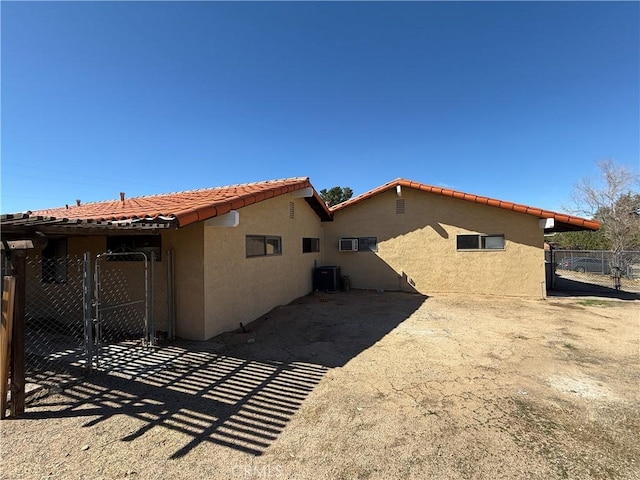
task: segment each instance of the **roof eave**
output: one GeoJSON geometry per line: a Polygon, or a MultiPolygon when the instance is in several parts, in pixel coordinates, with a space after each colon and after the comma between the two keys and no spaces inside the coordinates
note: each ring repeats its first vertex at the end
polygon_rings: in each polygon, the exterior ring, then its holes
{"type": "Polygon", "coordinates": [[[556,221],[554,227],[546,229],[544,229],[545,234],[552,233],[559,233],[577,231],[595,231],[599,230],[600,226],[599,222],[580,223],[576,224],[568,222],[562,222],[556,221]]]}
{"type": "Polygon", "coordinates": [[[72,231],[79,234],[85,234],[98,232],[145,231],[171,228],[176,225],[173,218],[141,218],[116,220],[71,218],[67,218],[33,215],[26,213],[18,214],[4,214],[0,216],[0,224],[2,228],[2,236],[30,235],[36,232],[47,234],[68,234],[72,231]]]}
{"type": "Polygon", "coordinates": [[[174,213],[177,222],[177,226],[181,228],[193,223],[207,220],[225,214],[232,210],[236,210],[262,201],[310,187],[313,192],[313,196],[304,198],[322,221],[328,221],[332,219],[332,214],[318,193],[313,187],[308,178],[304,178],[297,183],[286,185],[277,186],[272,189],[255,193],[251,193],[235,197],[224,202],[216,203],[196,208],[191,208],[174,213]]]}

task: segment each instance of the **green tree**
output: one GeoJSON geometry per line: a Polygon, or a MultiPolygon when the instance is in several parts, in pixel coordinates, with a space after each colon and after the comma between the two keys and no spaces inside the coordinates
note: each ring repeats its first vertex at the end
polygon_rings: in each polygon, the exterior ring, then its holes
{"type": "Polygon", "coordinates": [[[353,196],[353,192],[351,188],[345,187],[336,186],[328,190],[323,189],[319,192],[324,201],[330,206],[333,206],[343,202],[349,199],[353,196]]]}
{"type": "Polygon", "coordinates": [[[610,250],[610,244],[605,237],[601,227],[601,229],[595,232],[589,231],[576,231],[559,233],[553,236],[553,242],[560,246],[561,248],[573,250],[610,250]]]}

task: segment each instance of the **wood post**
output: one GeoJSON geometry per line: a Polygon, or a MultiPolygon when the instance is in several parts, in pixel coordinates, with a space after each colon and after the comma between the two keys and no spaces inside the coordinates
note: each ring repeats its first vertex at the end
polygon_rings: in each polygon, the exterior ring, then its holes
{"type": "Polygon", "coordinates": [[[17,417],[23,414],[25,410],[25,331],[26,327],[25,314],[26,286],[26,250],[21,249],[17,250],[13,250],[11,260],[14,270],[16,281],[15,289],[14,318],[12,331],[11,350],[11,404],[10,411],[13,418],[17,417]]]}
{"type": "Polygon", "coordinates": [[[2,312],[0,336],[0,419],[4,419],[6,414],[7,406],[7,401],[11,348],[12,331],[15,296],[15,277],[11,276],[5,276],[3,280],[2,301],[2,312]]]}

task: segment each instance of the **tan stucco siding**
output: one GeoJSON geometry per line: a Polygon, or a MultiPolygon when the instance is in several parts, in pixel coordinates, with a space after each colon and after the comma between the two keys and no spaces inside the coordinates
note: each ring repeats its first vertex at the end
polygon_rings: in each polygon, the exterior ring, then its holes
{"type": "Polygon", "coordinates": [[[94,260],[97,255],[106,251],[106,236],[73,236],[68,238],[67,246],[68,248],[68,254],[72,256],[82,256],[85,252],[89,252],[91,254],[91,258],[94,260]]]}
{"type": "Polygon", "coordinates": [[[176,322],[176,335],[182,338],[199,340],[204,338],[204,285],[203,281],[204,263],[204,251],[203,246],[204,230],[203,223],[199,222],[180,229],[163,232],[162,237],[163,250],[171,248],[174,252],[174,282],[176,322]]]}
{"type": "Polygon", "coordinates": [[[538,225],[538,219],[532,216],[405,188],[401,191],[405,206],[405,214],[396,214],[396,191],[391,191],[380,194],[336,213],[333,222],[325,224],[326,262],[340,266],[343,275],[350,275],[353,288],[401,290],[415,290],[425,294],[441,292],[478,293],[540,297],[544,291],[544,273],[543,232],[538,225]],[[457,234],[505,234],[505,249],[498,251],[456,251],[457,234]],[[378,252],[339,253],[337,248],[339,237],[358,237],[372,236],[378,238],[378,252]],[[407,277],[416,284],[413,288],[407,281],[407,277]]]}
{"type": "Polygon", "coordinates": [[[248,323],[276,306],[285,304],[311,291],[314,262],[319,263],[324,245],[321,238],[320,253],[302,253],[302,237],[320,238],[322,232],[320,220],[304,199],[285,195],[239,209],[240,218],[238,227],[222,227],[208,226],[205,221],[204,231],[205,339],[223,332],[238,328],[240,322],[248,323]],[[282,255],[246,258],[246,235],[269,235],[282,237],[282,255]],[[294,218],[290,218],[290,202],[294,203],[294,218]]]}

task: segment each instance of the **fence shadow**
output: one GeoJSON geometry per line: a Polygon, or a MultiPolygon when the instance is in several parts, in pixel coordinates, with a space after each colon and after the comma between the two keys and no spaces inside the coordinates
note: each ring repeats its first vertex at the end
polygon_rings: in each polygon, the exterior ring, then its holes
{"type": "Polygon", "coordinates": [[[617,290],[613,288],[569,278],[556,277],[554,281],[554,288],[548,291],[548,296],[560,296],[564,297],[571,296],[589,296],[618,299],[623,300],[640,300],[640,293],[630,292],[622,290],[617,290]]]}
{"type": "Polygon", "coordinates": [[[109,372],[95,372],[83,382],[68,386],[60,395],[41,400],[37,409],[27,409],[24,419],[87,417],[84,427],[89,428],[120,415],[132,417],[143,424],[119,441],[134,442],[155,428],[165,428],[181,433],[185,442],[170,458],[181,458],[202,443],[209,442],[254,455],[261,455],[278,437],[293,416],[331,367],[341,366],[378,341],[412,314],[427,299],[422,295],[362,292],[353,292],[337,294],[315,294],[275,310],[235,333],[224,334],[207,342],[176,342],[150,352],[126,345],[112,345],[104,352],[103,361],[109,372]],[[365,302],[367,307],[349,319],[342,307],[352,301],[365,302]],[[366,315],[373,308],[378,312],[374,317],[366,315]]]}
{"type": "Polygon", "coordinates": [[[290,418],[325,374],[326,368],[318,365],[257,362],[203,351],[188,351],[179,347],[167,347],[153,354],[142,357],[138,361],[157,363],[155,367],[136,368],[134,359],[128,370],[138,369],[136,378],[119,372],[97,372],[82,382],[65,389],[63,405],[48,405],[54,408],[27,412],[24,418],[43,418],[88,417],[84,427],[92,427],[117,415],[129,416],[143,422],[143,426],[119,440],[131,443],[158,426],[182,433],[189,441],[170,457],[182,457],[202,442],[211,442],[259,456],[285,427],[290,418]]]}

